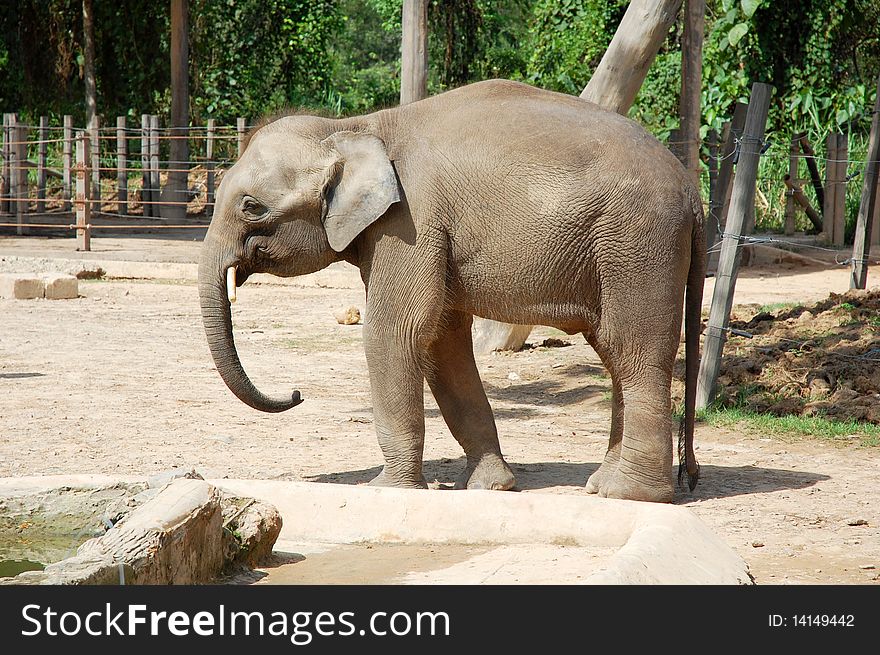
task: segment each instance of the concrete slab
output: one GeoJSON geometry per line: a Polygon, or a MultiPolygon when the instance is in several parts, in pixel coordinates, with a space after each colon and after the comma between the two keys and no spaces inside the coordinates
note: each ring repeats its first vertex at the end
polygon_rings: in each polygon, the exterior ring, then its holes
{"type": "MultiPolygon", "coordinates": [[[[358,565],[347,545],[380,546],[429,544],[440,550],[450,545],[468,556],[460,562],[424,570],[424,566],[400,570],[390,580],[400,583],[522,583],[565,584],[751,584],[746,563],[686,507],[566,495],[480,491],[420,491],[313,483],[239,480],[211,480],[219,489],[269,502],[277,508],[285,521],[275,550],[294,556],[293,568],[319,553],[325,561],[336,548],[343,568],[358,565]],[[461,551],[462,546],[478,549],[461,551]]],[[[276,579],[282,584],[296,581],[293,571],[279,572],[276,579]]],[[[265,582],[273,582],[273,569],[266,569],[265,582]]],[[[434,553],[427,558],[445,561],[434,553]]],[[[373,581],[389,582],[388,575],[373,581]]]]}

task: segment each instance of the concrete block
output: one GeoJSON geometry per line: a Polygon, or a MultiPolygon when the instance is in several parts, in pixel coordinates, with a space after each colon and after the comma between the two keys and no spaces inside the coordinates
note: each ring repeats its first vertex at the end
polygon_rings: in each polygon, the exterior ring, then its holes
{"type": "Polygon", "coordinates": [[[45,277],[45,298],[50,299],[72,299],[78,297],[78,281],[75,276],[61,273],[53,273],[45,277]]]}
{"type": "Polygon", "coordinates": [[[35,274],[21,273],[12,273],[0,275],[0,297],[4,298],[25,299],[44,298],[45,286],[45,281],[35,274]]]}

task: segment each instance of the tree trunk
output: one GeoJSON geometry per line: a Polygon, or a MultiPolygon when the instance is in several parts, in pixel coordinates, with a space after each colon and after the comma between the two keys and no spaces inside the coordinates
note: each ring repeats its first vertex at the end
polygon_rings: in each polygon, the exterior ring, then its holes
{"type": "MultiPolygon", "coordinates": [[[[677,16],[682,0],[632,0],[611,42],[594,74],[581,94],[583,98],[615,112],[626,115],[632,105],[652,62],[677,16]]],[[[509,325],[483,319],[474,319],[474,344],[478,352],[490,352],[494,350],[520,350],[532,327],[509,325]]]]}
{"type": "Polygon", "coordinates": [[[94,30],[92,0],[83,0],[83,24],[84,46],[84,76],[86,112],[86,125],[91,127],[97,113],[95,65],[94,30]]]}
{"type": "Polygon", "coordinates": [[[161,206],[161,216],[166,219],[179,220],[186,217],[186,203],[188,199],[188,178],[189,146],[187,136],[189,120],[188,63],[188,0],[171,0],[171,94],[172,98],[171,115],[171,127],[170,162],[166,185],[162,191],[162,201],[166,203],[161,206]]]}
{"type": "Polygon", "coordinates": [[[679,109],[679,138],[681,142],[678,152],[681,161],[690,174],[695,184],[699,185],[700,175],[700,157],[701,89],[702,65],[702,51],[704,31],[705,0],[685,0],[685,21],[682,44],[682,85],[679,109]]]}
{"type": "Polygon", "coordinates": [[[400,105],[407,104],[425,98],[427,93],[427,0],[404,0],[402,12],[401,84],[400,105]]]}

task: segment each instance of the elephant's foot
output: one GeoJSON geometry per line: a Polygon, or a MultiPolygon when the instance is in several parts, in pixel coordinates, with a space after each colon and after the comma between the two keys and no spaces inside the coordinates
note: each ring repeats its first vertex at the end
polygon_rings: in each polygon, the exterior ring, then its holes
{"type": "Polygon", "coordinates": [[[455,489],[481,489],[507,491],[513,488],[515,484],[515,476],[500,454],[489,453],[474,461],[468,458],[468,464],[464,472],[455,483],[455,489]]]}
{"type": "Polygon", "coordinates": [[[423,476],[419,474],[418,478],[407,478],[391,475],[387,473],[387,468],[383,467],[382,471],[371,480],[368,484],[370,486],[391,487],[417,489],[427,489],[427,484],[423,476]]]}
{"type": "Polygon", "coordinates": [[[670,475],[668,479],[649,482],[645,480],[638,479],[627,475],[618,467],[601,485],[597,490],[598,495],[608,498],[666,503],[672,502],[674,495],[674,486],[670,475]]]}
{"type": "Polygon", "coordinates": [[[617,449],[608,451],[600,467],[589,477],[585,486],[586,492],[592,494],[599,493],[601,489],[605,486],[617,470],[619,459],[619,446],[617,449]]]}

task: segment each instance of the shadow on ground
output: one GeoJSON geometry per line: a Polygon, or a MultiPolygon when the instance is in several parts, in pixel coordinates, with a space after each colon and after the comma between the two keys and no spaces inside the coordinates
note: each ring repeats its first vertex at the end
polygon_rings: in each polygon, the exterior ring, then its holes
{"type": "Polygon", "coordinates": [[[678,490],[675,501],[678,504],[686,504],[694,501],[729,497],[747,494],[766,493],[785,490],[803,489],[829,479],[827,475],[811,472],[764,468],[752,466],[721,466],[707,465],[701,467],[700,479],[695,489],[691,492],[678,490]]]}
{"type": "MultiPolygon", "coordinates": [[[[701,500],[806,488],[829,479],[829,476],[817,473],[745,466],[702,466],[700,480],[693,492],[681,487],[676,488],[675,504],[686,504],[701,500]]],[[[582,487],[591,474],[598,468],[599,463],[580,463],[544,462],[521,464],[510,462],[517,480],[517,490],[537,490],[558,487],[582,487]]],[[[464,470],[466,460],[462,457],[455,459],[428,460],[424,462],[425,479],[430,483],[438,482],[441,488],[449,488],[464,470]]],[[[365,484],[379,474],[381,466],[364,469],[329,473],[306,478],[310,481],[341,484],[365,484]]]]}

